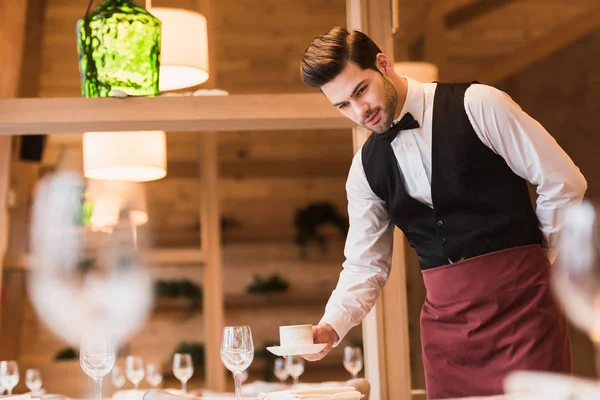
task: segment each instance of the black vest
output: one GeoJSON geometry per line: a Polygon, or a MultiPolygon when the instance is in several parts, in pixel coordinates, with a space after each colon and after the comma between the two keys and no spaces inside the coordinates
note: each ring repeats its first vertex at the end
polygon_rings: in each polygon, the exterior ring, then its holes
{"type": "Polygon", "coordinates": [[[398,163],[389,142],[373,133],[362,148],[363,167],[369,184],[374,193],[385,201],[391,221],[403,231],[412,247],[416,249],[422,270],[512,247],[542,243],[543,237],[529,195],[526,181],[515,174],[508,166],[504,159],[483,144],[473,129],[464,107],[464,94],[470,84],[438,83],[435,91],[432,130],[432,161],[431,190],[433,209],[409,196],[405,189],[398,163]]]}

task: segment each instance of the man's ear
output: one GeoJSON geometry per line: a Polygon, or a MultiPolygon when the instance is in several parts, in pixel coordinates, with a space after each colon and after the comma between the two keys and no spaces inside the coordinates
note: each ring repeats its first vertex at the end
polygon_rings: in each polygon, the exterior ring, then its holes
{"type": "Polygon", "coordinates": [[[379,53],[376,57],[376,63],[377,67],[380,71],[386,75],[388,75],[393,72],[393,64],[389,57],[383,53],[379,53]]]}

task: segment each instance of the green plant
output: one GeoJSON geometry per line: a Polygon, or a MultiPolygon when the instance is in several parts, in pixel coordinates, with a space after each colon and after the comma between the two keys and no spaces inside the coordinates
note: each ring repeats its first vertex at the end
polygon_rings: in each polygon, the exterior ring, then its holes
{"type": "Polygon", "coordinates": [[[187,279],[182,279],[180,280],[170,280],[172,281],[160,280],[156,281],[155,286],[155,293],[157,298],[186,298],[189,302],[189,307],[187,315],[188,317],[202,308],[203,301],[202,296],[202,288],[196,284],[187,279]]]}
{"type": "Polygon", "coordinates": [[[267,294],[281,292],[285,292],[289,287],[289,283],[282,278],[277,274],[273,274],[265,278],[261,278],[259,275],[255,274],[253,278],[253,282],[245,288],[248,293],[261,294],[267,294]]]}
{"type": "Polygon", "coordinates": [[[205,371],[204,372],[205,360],[205,353],[204,344],[197,342],[181,342],[174,350],[173,354],[178,353],[190,354],[192,359],[192,363],[194,367],[194,375],[200,377],[204,377],[205,371]]]}
{"type": "Polygon", "coordinates": [[[78,359],[79,356],[77,352],[72,348],[65,348],[61,350],[54,356],[54,361],[60,361],[78,359]]]}

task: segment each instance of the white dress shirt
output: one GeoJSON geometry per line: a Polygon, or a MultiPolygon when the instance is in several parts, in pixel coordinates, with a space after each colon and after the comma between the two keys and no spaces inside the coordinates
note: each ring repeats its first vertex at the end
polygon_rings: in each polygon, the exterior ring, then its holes
{"type": "MultiPolygon", "coordinates": [[[[541,229],[548,245],[547,254],[552,263],[555,258],[556,237],[558,232],[557,211],[567,203],[581,201],[587,188],[587,183],[580,171],[551,135],[535,120],[523,111],[507,94],[487,85],[478,84],[469,86],[465,94],[465,109],[471,123],[480,140],[497,154],[504,158],[514,173],[537,186],[537,202],[536,213],[541,225],[541,229]]],[[[393,224],[389,218],[384,201],[374,194],[366,178],[362,163],[361,150],[357,151],[353,159],[346,185],[350,226],[345,245],[345,262],[336,288],[329,299],[322,321],[330,324],[342,339],[353,326],[358,325],[374,305],[381,290],[388,279],[391,263],[393,224]]],[[[405,103],[398,119],[409,111],[421,127],[416,129],[401,131],[391,144],[401,172],[407,194],[432,208],[431,185],[432,115],[436,83],[423,84],[406,77],[409,84],[405,103]]]]}

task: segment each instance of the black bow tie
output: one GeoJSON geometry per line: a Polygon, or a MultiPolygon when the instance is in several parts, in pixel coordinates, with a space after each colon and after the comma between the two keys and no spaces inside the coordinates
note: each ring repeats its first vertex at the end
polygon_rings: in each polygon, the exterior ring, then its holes
{"type": "Polygon", "coordinates": [[[406,113],[398,122],[394,124],[385,132],[377,135],[377,137],[387,141],[391,143],[393,141],[400,131],[405,130],[418,128],[420,125],[413,117],[410,113],[406,113]]]}

